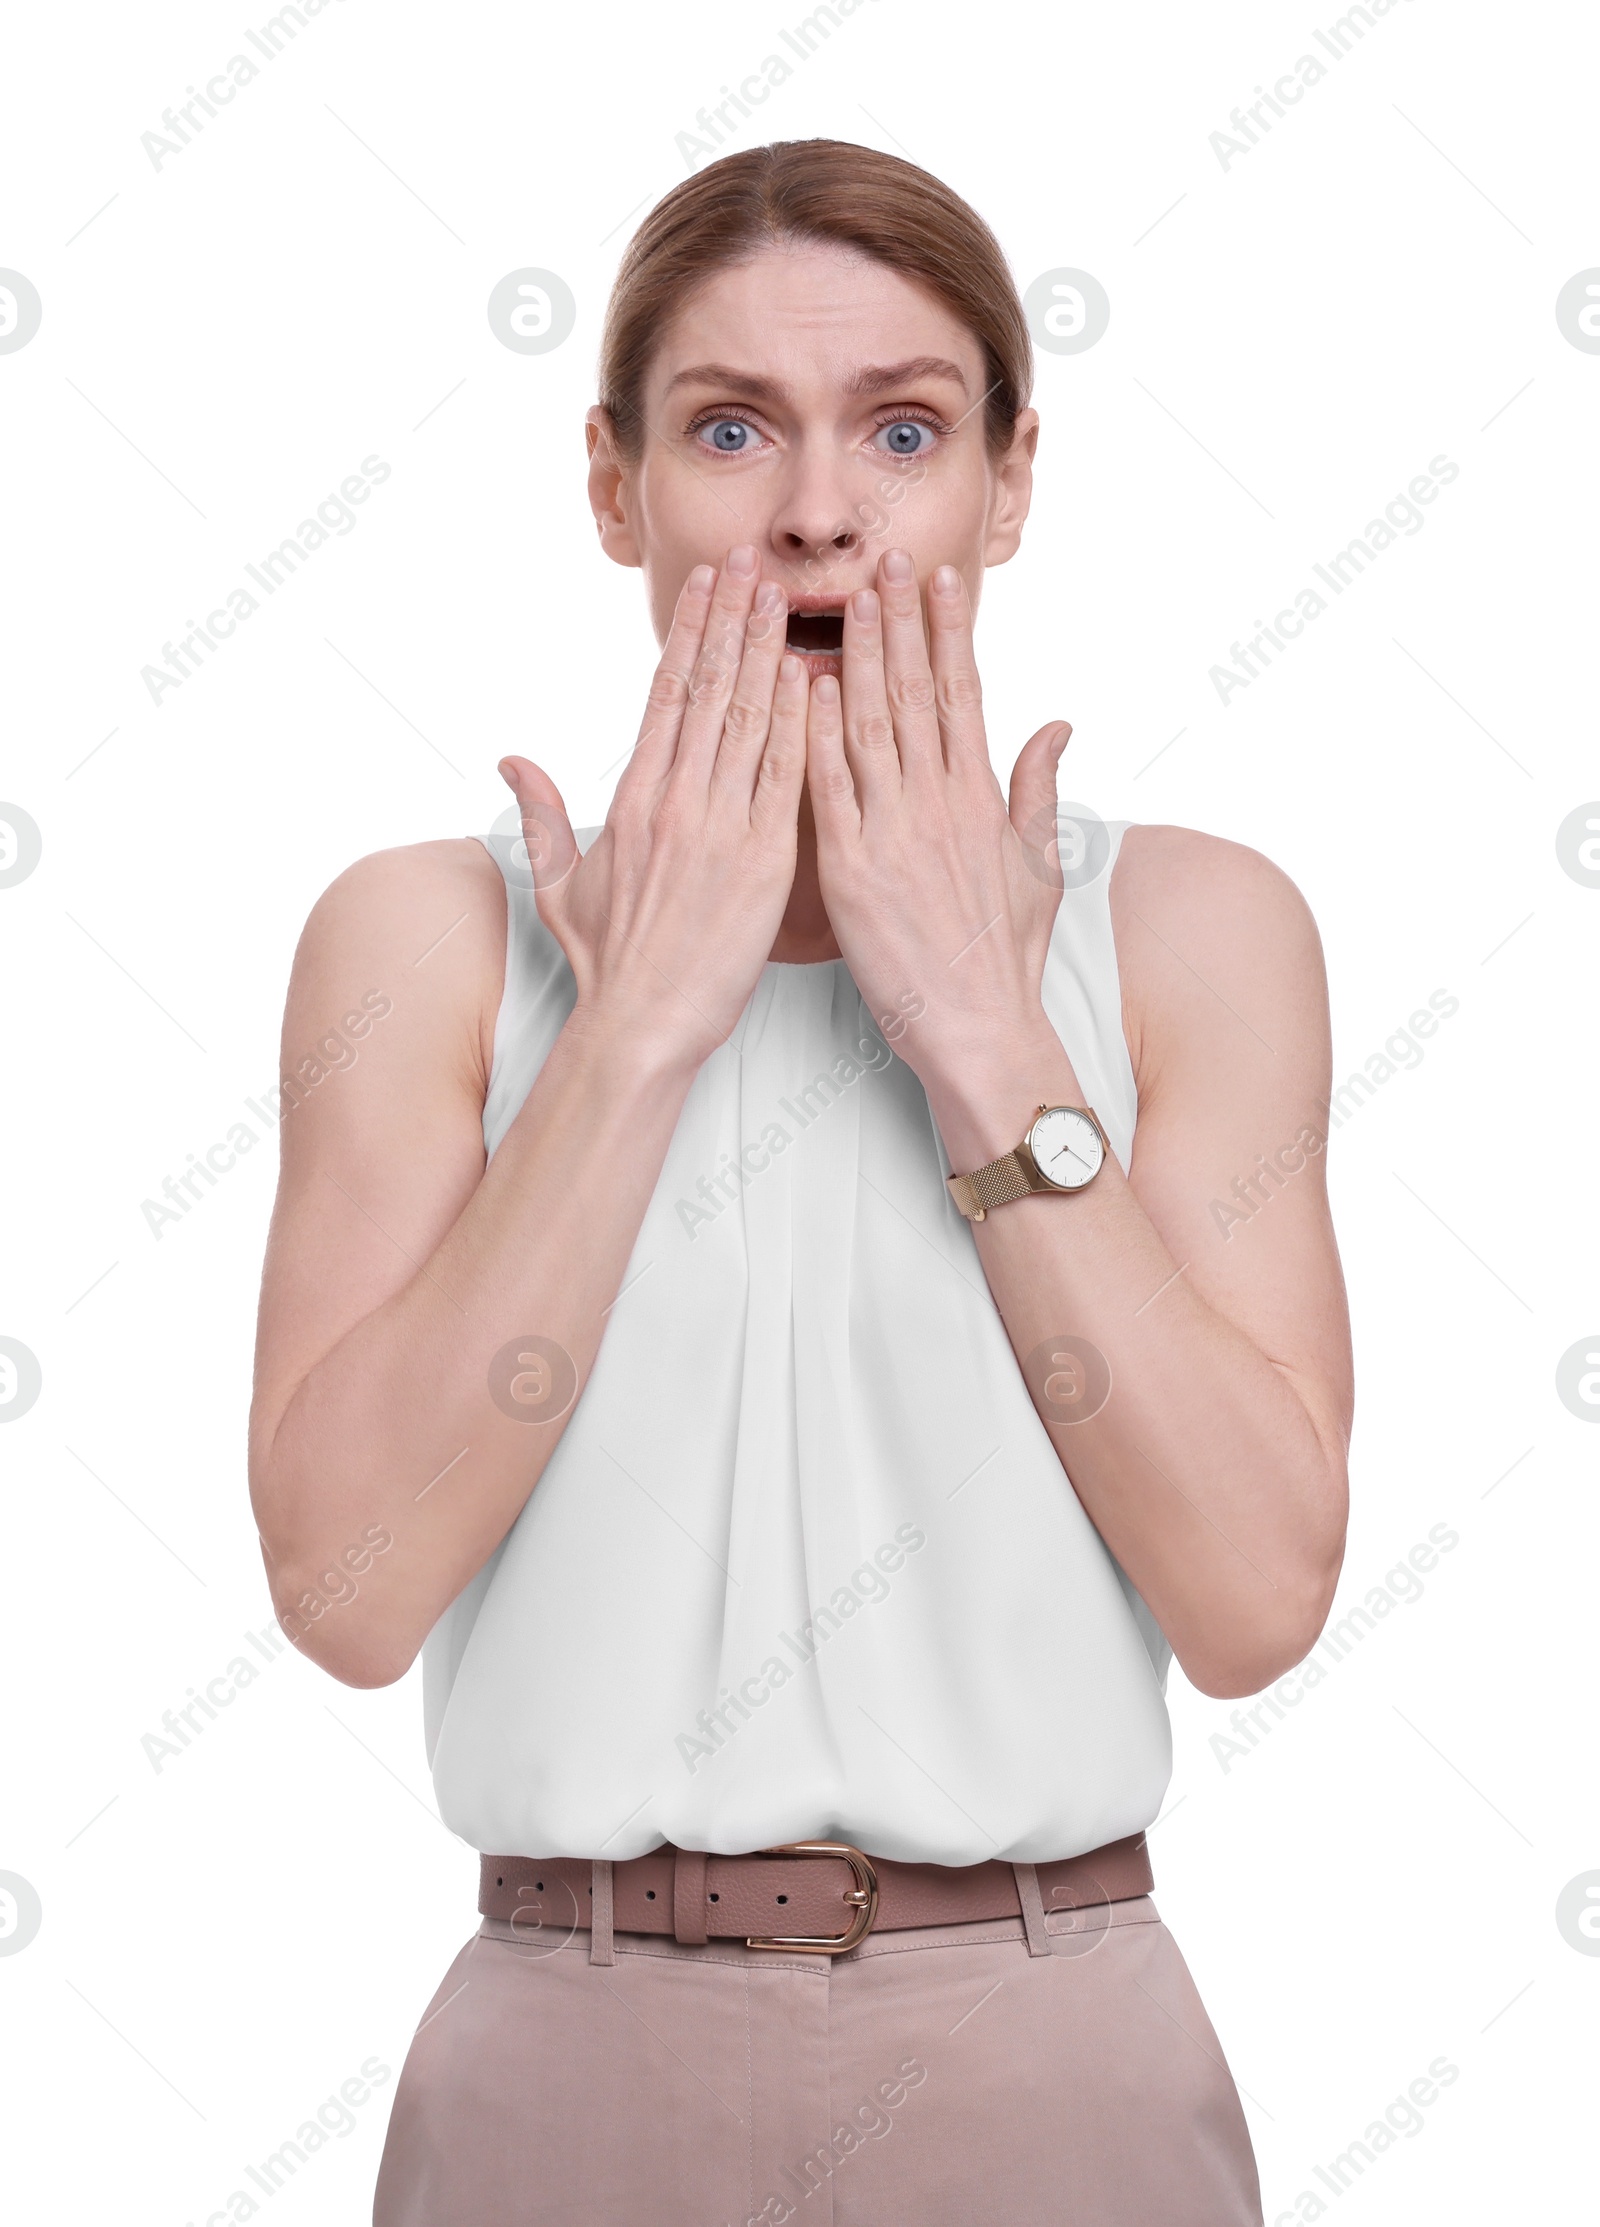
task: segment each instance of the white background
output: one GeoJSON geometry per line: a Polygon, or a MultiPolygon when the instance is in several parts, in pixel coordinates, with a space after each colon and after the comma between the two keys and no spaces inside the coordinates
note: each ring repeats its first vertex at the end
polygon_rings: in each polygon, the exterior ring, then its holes
{"type": "MultiPolygon", "coordinates": [[[[337,0],[159,172],[139,138],[244,45],[248,5],[20,11],[7,38],[0,253],[43,297],[40,333],[1,361],[7,798],[43,829],[40,868],[0,897],[10,1072],[0,1330],[38,1355],[44,1392],[3,1434],[5,1761],[0,1860],[43,1898],[39,1937],[0,1965],[0,2085],[18,2216],[199,2223],[371,2056],[392,2076],[270,2207],[304,2226],[365,2217],[394,2079],[417,2017],[474,1920],[475,1858],[432,1814],[418,1682],[353,1692],[287,1651],[182,1757],[155,1773],[139,1743],[271,1620],[243,1466],[256,1285],[275,1172],[269,1139],[157,1241],[140,1208],[272,1083],[291,950],[315,895],[357,855],[488,826],[506,800],[493,763],[513,746],[550,767],[580,822],[600,819],[655,656],[636,580],[601,558],[584,501],[582,429],[605,295],[631,221],[689,167],[675,142],[805,9],[562,11],[337,0]],[[153,706],[139,673],[373,452],[393,476],[203,672],[153,706]],[[549,355],[512,354],[488,329],[490,287],[524,264],[558,271],[578,300],[576,331],[549,355]]],[[[1460,1010],[1333,1138],[1330,1179],[1355,1322],[1358,1393],[1342,1615],[1440,1523],[1460,1541],[1302,1704],[1225,1771],[1211,1745],[1231,1712],[1172,1678],[1177,1770],[1153,1843],[1158,1893],[1244,2091],[1270,2222],[1308,2217],[1301,2190],[1365,2223],[1575,2217],[1599,1963],[1561,1938],[1556,1896],[1599,1862],[1589,1648],[1600,1433],[1556,1397],[1558,1359],[1597,1330],[1593,1024],[1599,897],[1558,863],[1557,826],[1600,793],[1593,682],[1597,357],[1557,330],[1557,290],[1600,258],[1593,99],[1600,35],[1584,7],[1400,0],[1338,65],[1311,38],[1337,5],[1056,7],[977,13],[937,0],[869,0],[726,146],[823,134],[904,152],[970,198],[999,232],[1021,284],[1058,265],[1088,269],[1110,294],[1110,330],[1087,354],[1039,356],[1040,493],[1020,561],[990,577],[978,643],[999,770],[1046,717],[1075,721],[1061,791],[1107,815],[1192,825],[1259,847],[1305,891],[1329,956],[1337,1076],[1356,1070],[1439,988],[1460,1010]],[[1222,706],[1207,672],[1441,453],[1460,476],[1267,675],[1222,706]],[[1314,2176],[1442,2054],[1460,2075],[1343,2197],[1314,2176]],[[1329,75],[1226,170],[1209,136],[1307,52],[1329,75]]]]}

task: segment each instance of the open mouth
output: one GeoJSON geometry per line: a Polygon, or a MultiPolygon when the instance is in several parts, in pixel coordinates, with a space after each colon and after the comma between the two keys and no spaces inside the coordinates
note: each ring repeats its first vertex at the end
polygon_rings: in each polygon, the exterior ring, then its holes
{"type": "Polygon", "coordinates": [[[842,654],[843,610],[825,611],[790,610],[787,629],[787,648],[803,654],[825,656],[842,654]]]}

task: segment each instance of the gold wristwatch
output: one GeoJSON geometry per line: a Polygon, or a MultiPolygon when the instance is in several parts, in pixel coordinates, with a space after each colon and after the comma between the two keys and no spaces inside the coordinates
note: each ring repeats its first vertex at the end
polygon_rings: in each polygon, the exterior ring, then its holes
{"type": "Polygon", "coordinates": [[[1109,1150],[1109,1141],[1093,1110],[1085,1106],[1041,1106],[1024,1140],[1010,1153],[968,1174],[949,1176],[948,1187],[961,1213],[972,1222],[984,1221],[988,1209],[1026,1195],[1080,1191],[1098,1174],[1109,1150]]]}

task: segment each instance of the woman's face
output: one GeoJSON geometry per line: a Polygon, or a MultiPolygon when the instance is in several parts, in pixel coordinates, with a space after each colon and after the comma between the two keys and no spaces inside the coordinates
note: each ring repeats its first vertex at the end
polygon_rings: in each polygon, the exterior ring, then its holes
{"type": "Polygon", "coordinates": [[[664,642],[682,581],[698,563],[721,566],[731,545],[754,544],[762,578],[776,578],[791,598],[790,638],[814,674],[838,671],[839,615],[850,592],[872,584],[884,549],[907,550],[924,591],[935,565],[956,565],[976,609],[985,568],[1014,554],[1027,512],[1038,414],[1022,412],[1009,453],[996,461],[986,445],[984,357],[976,337],[932,296],[881,263],[836,246],[805,242],[768,248],[706,282],[663,331],[645,388],[643,450],[634,466],[619,464],[603,410],[589,411],[590,493],[604,548],[616,561],[643,568],[656,639],[664,642]]]}

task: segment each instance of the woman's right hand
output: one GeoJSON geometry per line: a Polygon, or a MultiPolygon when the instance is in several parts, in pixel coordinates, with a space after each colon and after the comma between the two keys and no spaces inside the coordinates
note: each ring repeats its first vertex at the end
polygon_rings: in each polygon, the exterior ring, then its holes
{"type": "Polygon", "coordinates": [[[803,661],[785,650],[788,602],[777,582],[758,583],[760,553],[747,545],[730,550],[724,570],[698,566],[683,585],[636,743],[599,836],[581,856],[560,793],[547,772],[524,758],[506,758],[499,769],[517,796],[540,916],[562,945],[577,984],[575,1015],[699,1064],[729,1036],[778,935],[794,878],[800,794],[805,780],[807,684],[803,661]]]}

